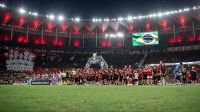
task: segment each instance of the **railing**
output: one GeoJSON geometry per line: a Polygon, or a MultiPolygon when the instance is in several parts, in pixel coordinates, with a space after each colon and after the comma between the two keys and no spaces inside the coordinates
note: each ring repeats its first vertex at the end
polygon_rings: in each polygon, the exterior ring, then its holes
{"type": "MultiPolygon", "coordinates": [[[[8,25],[0,25],[0,29],[2,30],[11,31],[13,30],[14,32],[21,33],[27,33],[33,35],[49,36],[60,37],[67,37],[84,38],[101,38],[105,36],[104,34],[96,34],[98,33],[93,34],[89,35],[91,34],[74,34],[71,32],[66,33],[64,32],[46,32],[41,29],[42,30],[34,29],[30,30],[28,27],[26,28],[17,27],[8,25]]],[[[174,25],[174,28],[171,28],[163,30],[158,30],[159,35],[175,34],[176,33],[187,32],[191,31],[192,32],[199,30],[200,30],[200,25],[191,25],[193,26],[177,27],[177,29],[174,25]]],[[[128,32],[123,34],[125,35],[123,36],[127,37],[131,37],[131,33],[128,32]]]]}

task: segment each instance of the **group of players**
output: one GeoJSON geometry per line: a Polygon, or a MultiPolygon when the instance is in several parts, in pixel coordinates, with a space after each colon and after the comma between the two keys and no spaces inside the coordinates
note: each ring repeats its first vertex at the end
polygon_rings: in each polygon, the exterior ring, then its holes
{"type": "Polygon", "coordinates": [[[183,65],[183,63],[181,63],[177,65],[176,66],[173,71],[173,75],[176,82],[176,84],[180,84],[187,85],[189,81],[191,81],[189,82],[193,85],[196,85],[199,77],[200,80],[200,77],[198,76],[200,72],[195,66],[188,67],[187,65],[183,65]]]}
{"type": "Polygon", "coordinates": [[[88,69],[76,69],[78,70],[73,69],[69,71],[65,71],[61,73],[62,77],[63,83],[68,84],[76,84],[80,85],[91,84],[112,85],[139,85],[144,84],[142,85],[156,84],[154,85],[160,84],[164,85],[166,84],[166,80],[167,68],[163,62],[161,61],[160,60],[160,64],[157,66],[152,67],[148,65],[147,65],[142,69],[133,69],[131,66],[131,65],[125,67],[121,69],[115,68],[112,66],[108,69],[107,70],[103,68],[97,69],[90,68],[88,69]]]}

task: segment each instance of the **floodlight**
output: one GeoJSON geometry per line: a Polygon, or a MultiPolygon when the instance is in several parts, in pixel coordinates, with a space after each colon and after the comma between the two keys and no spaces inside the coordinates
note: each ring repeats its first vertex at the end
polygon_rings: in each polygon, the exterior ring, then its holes
{"type": "Polygon", "coordinates": [[[120,18],[119,16],[118,21],[123,21],[124,20],[121,16],[120,18]]]}
{"type": "MultiPolygon", "coordinates": [[[[63,21],[64,19],[65,18],[61,15],[59,15],[58,18],[59,21],[63,21]]],[[[50,20],[51,18],[54,19],[54,16],[50,16],[50,20]]]]}
{"type": "Polygon", "coordinates": [[[81,19],[77,17],[76,19],[75,17],[75,21],[79,22],[80,20],[81,19]]]}
{"type": "Polygon", "coordinates": [[[25,14],[26,12],[27,11],[23,8],[20,8],[19,11],[20,14],[25,14]]]}
{"type": "Polygon", "coordinates": [[[4,4],[0,4],[1,9],[2,8],[5,8],[7,6],[4,4]]]}
{"type": "Polygon", "coordinates": [[[34,16],[38,16],[38,13],[36,12],[32,12],[33,17],[34,16]]]}

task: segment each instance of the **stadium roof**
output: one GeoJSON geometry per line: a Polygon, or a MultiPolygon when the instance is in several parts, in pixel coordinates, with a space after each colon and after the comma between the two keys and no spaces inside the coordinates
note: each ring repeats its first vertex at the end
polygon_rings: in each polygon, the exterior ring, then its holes
{"type": "MultiPolygon", "coordinates": [[[[42,1],[34,0],[21,0],[21,2],[17,1],[7,1],[5,0],[6,5],[16,8],[22,8],[22,7],[27,10],[27,13],[34,15],[42,14],[46,16],[48,15],[49,16],[54,19],[55,17],[52,16],[57,16],[62,15],[66,17],[64,18],[73,18],[77,20],[79,20],[79,18],[86,18],[88,19],[97,18],[99,21],[101,17],[101,19],[107,21],[109,17],[110,18],[115,18],[119,20],[123,20],[126,16],[127,19],[131,19],[130,16],[136,16],[142,18],[145,16],[152,15],[156,14],[162,16],[162,12],[173,11],[183,9],[191,8],[195,6],[197,7],[200,3],[198,0],[181,0],[181,4],[179,0],[161,0],[163,1],[157,0],[124,0],[123,2],[120,0],[66,0],[40,0],[42,1]]],[[[56,17],[57,19],[60,17],[56,17]]]]}

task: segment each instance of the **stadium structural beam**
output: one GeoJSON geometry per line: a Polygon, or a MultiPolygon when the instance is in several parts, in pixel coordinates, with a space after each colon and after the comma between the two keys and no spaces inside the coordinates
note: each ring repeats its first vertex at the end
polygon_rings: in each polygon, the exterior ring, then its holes
{"type": "Polygon", "coordinates": [[[96,39],[96,48],[98,46],[98,42],[97,37],[98,36],[97,33],[97,24],[95,28],[96,30],[95,31],[96,37],[95,35],[96,39]]]}
{"type": "Polygon", "coordinates": [[[27,31],[26,36],[28,43],[29,41],[29,25],[27,25],[27,31]]]}
{"type": "Polygon", "coordinates": [[[13,40],[13,36],[14,26],[12,26],[11,31],[11,42],[13,40]]]}
{"type": "MultiPolygon", "coordinates": [[[[125,41],[124,38],[126,37],[123,37],[123,47],[125,45],[124,42],[125,41]]],[[[124,28],[123,30],[123,35],[124,33],[124,28]]],[[[126,36],[126,35],[125,34],[125,36],[126,36]]]]}
{"type": "Polygon", "coordinates": [[[176,27],[174,23],[173,33],[174,35],[174,40],[176,40],[176,27]]]}
{"type": "Polygon", "coordinates": [[[196,40],[196,36],[195,32],[194,21],[192,24],[193,33],[193,37],[194,41],[196,40]]]}
{"type": "Polygon", "coordinates": [[[43,31],[43,26],[42,24],[42,28],[41,39],[41,44],[43,41],[44,36],[43,31]]]}
{"type": "Polygon", "coordinates": [[[69,24],[69,43],[68,44],[70,48],[71,42],[71,33],[70,22],[69,24]]]}
{"type": "Polygon", "coordinates": [[[85,39],[84,28],[83,30],[83,43],[82,41],[83,47],[85,46],[85,42],[84,41],[85,41],[84,37],[85,39]]]}
{"type": "Polygon", "coordinates": [[[56,28],[56,46],[57,44],[58,39],[58,35],[57,26],[56,28]]]}

